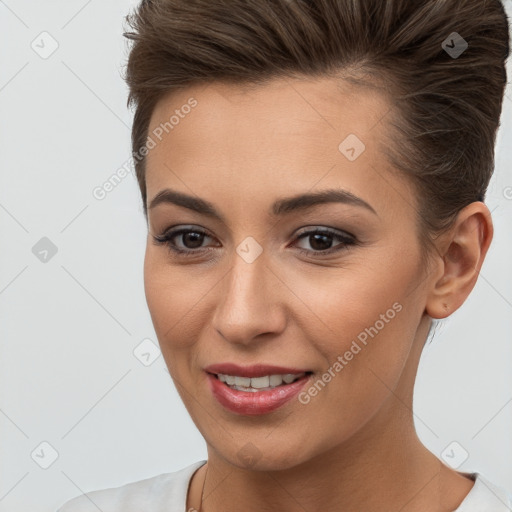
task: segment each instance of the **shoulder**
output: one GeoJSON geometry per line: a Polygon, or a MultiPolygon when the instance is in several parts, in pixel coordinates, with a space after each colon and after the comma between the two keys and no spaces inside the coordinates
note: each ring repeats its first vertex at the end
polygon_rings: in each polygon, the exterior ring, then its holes
{"type": "Polygon", "coordinates": [[[473,473],[472,475],[475,482],[472,489],[460,505],[454,512],[512,512],[512,495],[508,493],[503,489],[490,482],[486,477],[479,473],[473,473]]]}
{"type": "Polygon", "coordinates": [[[186,499],[189,482],[194,472],[207,461],[198,461],[178,471],[162,474],[138,481],[128,483],[118,487],[96,490],[78,496],[68,501],[59,508],[57,512],[96,512],[100,510],[104,512],[138,512],[142,510],[152,510],[152,512],[175,512],[182,512],[186,507],[186,499]]]}

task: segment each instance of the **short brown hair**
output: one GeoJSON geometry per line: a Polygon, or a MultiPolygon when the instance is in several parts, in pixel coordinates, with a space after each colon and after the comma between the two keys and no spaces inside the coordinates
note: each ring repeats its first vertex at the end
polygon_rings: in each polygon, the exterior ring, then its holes
{"type": "MultiPolygon", "coordinates": [[[[132,30],[123,34],[133,42],[127,64],[125,78],[129,87],[128,106],[136,106],[132,132],[132,148],[135,155],[146,144],[150,119],[157,102],[168,93],[194,84],[221,81],[244,84],[260,84],[273,78],[299,76],[316,77],[339,76],[354,83],[380,86],[391,99],[393,107],[387,119],[393,143],[381,146],[390,164],[412,180],[419,199],[418,224],[424,249],[432,248],[430,235],[439,234],[450,227],[460,209],[474,201],[483,201],[494,169],[494,148],[507,78],[505,62],[509,54],[509,23],[501,0],[143,0],[126,21],[132,30]],[[455,41],[468,45],[461,55],[450,54],[449,49],[455,47],[455,41]]],[[[134,162],[146,214],[145,157],[134,162]]]]}

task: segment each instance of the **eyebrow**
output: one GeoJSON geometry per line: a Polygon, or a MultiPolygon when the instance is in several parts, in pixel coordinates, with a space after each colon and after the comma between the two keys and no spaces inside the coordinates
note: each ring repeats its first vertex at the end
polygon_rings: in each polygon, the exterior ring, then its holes
{"type": "MultiPolygon", "coordinates": [[[[281,198],[274,202],[271,208],[271,212],[273,216],[282,216],[297,211],[303,211],[314,207],[321,204],[334,203],[340,203],[363,208],[377,215],[376,212],[372,206],[359,197],[346,190],[340,189],[328,189],[322,191],[310,193],[305,193],[285,198],[281,198]]],[[[218,212],[213,204],[203,199],[170,189],[164,189],[157,194],[151,201],[148,209],[150,210],[163,203],[169,203],[189,209],[206,216],[217,219],[225,223],[224,217],[218,212]]]]}

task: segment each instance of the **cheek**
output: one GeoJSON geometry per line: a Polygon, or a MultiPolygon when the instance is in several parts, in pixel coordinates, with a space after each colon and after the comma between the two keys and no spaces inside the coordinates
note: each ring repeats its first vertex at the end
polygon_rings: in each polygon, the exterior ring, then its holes
{"type": "Polygon", "coordinates": [[[329,352],[329,346],[333,347],[333,339],[339,337],[339,343],[356,337],[378,322],[379,331],[385,321],[386,328],[400,316],[393,307],[394,302],[403,302],[408,294],[413,274],[405,265],[392,267],[367,255],[362,259],[351,258],[343,268],[320,268],[316,273],[300,274],[287,271],[286,282],[293,283],[292,288],[295,295],[301,298],[304,305],[301,309],[306,312],[302,327],[324,346],[321,339],[325,339],[325,347],[329,352]],[[381,314],[386,317],[381,321],[381,314]]]}
{"type": "MultiPolygon", "coordinates": [[[[395,280],[392,287],[387,279],[383,279],[378,287],[377,282],[369,286],[358,286],[347,279],[341,286],[330,285],[336,289],[322,295],[312,308],[321,314],[323,324],[328,325],[328,330],[322,325],[322,331],[315,330],[312,325],[302,327],[305,337],[314,343],[316,352],[322,355],[324,366],[311,386],[305,389],[306,395],[302,395],[302,402],[319,414],[309,414],[310,428],[318,427],[319,421],[327,432],[335,432],[339,439],[349,439],[380,410],[399,384],[409,357],[414,336],[415,307],[406,301],[407,286],[398,286],[395,280]],[[323,337],[319,332],[326,333],[323,337]]],[[[331,439],[326,435],[324,449],[330,448],[331,439]]]]}
{"type": "Polygon", "coordinates": [[[326,277],[319,280],[317,275],[307,279],[289,276],[290,281],[295,283],[294,290],[298,296],[307,297],[308,310],[315,314],[304,315],[300,328],[306,339],[313,340],[317,351],[323,355],[325,367],[330,368],[340,357],[344,360],[338,365],[336,374],[343,374],[343,386],[348,386],[359,394],[376,386],[384,387],[374,374],[380,377],[387,384],[395,384],[401,374],[415,336],[415,330],[421,315],[421,303],[412,292],[418,279],[414,256],[400,258],[397,250],[392,254],[366,252],[364,260],[352,259],[348,265],[339,271],[322,269],[326,277]]]}
{"type": "Polygon", "coordinates": [[[150,246],[146,250],[144,265],[144,283],[146,299],[156,333],[163,351],[177,350],[189,348],[198,338],[197,330],[201,329],[201,319],[205,314],[204,307],[207,302],[208,293],[212,293],[215,283],[207,270],[203,272],[194,265],[180,267],[170,264],[168,255],[160,248],[155,248],[150,246]]]}

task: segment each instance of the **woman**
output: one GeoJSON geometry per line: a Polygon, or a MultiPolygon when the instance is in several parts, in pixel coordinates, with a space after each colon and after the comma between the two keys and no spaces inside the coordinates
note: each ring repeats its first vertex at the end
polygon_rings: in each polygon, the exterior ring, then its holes
{"type": "MultiPolygon", "coordinates": [[[[115,488],[96,491],[68,502],[60,511],[263,511],[329,510],[498,512],[512,509],[509,496],[478,473],[457,472],[425,448],[415,433],[412,408],[414,381],[420,356],[435,319],[447,318],[463,304],[473,288],[494,233],[490,213],[483,201],[494,166],[494,146],[506,81],[505,61],[509,52],[508,20],[499,0],[315,0],[230,0],[145,0],[128,19],[132,31],[124,35],[134,42],[128,61],[129,102],[136,106],[132,137],[134,156],[148,228],[144,275],[147,301],[165,361],[189,414],[207,442],[208,457],[181,470],[115,488]]],[[[460,455],[456,444],[447,457],[460,455]]]]}

